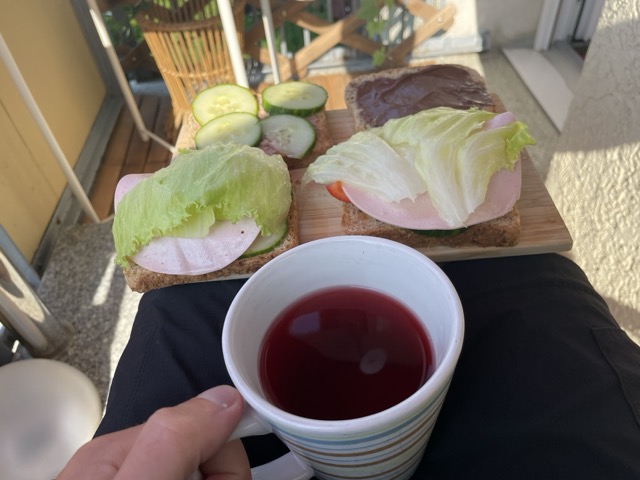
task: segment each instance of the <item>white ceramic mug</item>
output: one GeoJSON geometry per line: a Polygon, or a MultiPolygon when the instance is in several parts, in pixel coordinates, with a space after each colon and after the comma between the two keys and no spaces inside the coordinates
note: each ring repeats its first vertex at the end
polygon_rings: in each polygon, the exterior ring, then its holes
{"type": "Polygon", "coordinates": [[[222,340],[225,362],[234,384],[242,395],[248,407],[234,437],[239,437],[274,432],[292,451],[278,460],[253,469],[253,479],[302,480],[315,476],[322,479],[365,478],[378,479],[406,479],[411,477],[420,461],[444,399],[461,350],[464,327],[462,307],[454,287],[437,265],[416,250],[395,242],[373,237],[344,236],[322,239],[301,245],[272,260],[253,275],[240,290],[227,313],[222,340]],[[431,340],[435,365],[435,371],[422,387],[408,398],[388,409],[368,416],[347,420],[327,421],[305,418],[288,413],[271,404],[264,395],[259,378],[259,353],[264,336],[272,323],[284,309],[300,297],[323,288],[336,286],[360,286],[375,289],[397,299],[412,311],[426,329],[431,340]]]}

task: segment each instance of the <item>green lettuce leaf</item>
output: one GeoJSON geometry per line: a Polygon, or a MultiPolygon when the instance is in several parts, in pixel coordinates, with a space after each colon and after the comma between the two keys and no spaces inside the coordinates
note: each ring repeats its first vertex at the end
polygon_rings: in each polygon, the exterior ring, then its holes
{"type": "Polygon", "coordinates": [[[427,192],[440,217],[453,228],[464,226],[467,218],[484,200],[490,179],[499,170],[513,168],[523,147],[535,143],[522,122],[513,122],[499,128],[483,129],[484,123],[494,117],[494,113],[474,109],[462,110],[442,107],[423,111],[411,116],[389,121],[381,129],[381,137],[396,148],[401,148],[405,145],[415,148],[413,162],[418,173],[425,183],[427,192]]]}
{"type": "Polygon", "coordinates": [[[261,149],[246,146],[229,144],[212,146],[202,150],[189,151],[180,155],[167,167],[140,182],[125,195],[117,206],[112,230],[116,251],[116,263],[126,268],[130,258],[154,238],[162,236],[187,237],[205,237],[217,220],[237,221],[249,217],[255,220],[263,235],[270,235],[286,220],[291,202],[291,183],[286,164],[279,155],[268,156],[261,149]]]}
{"type": "Polygon", "coordinates": [[[373,194],[389,202],[398,201],[404,198],[414,199],[419,193],[424,192],[426,187],[422,181],[415,173],[415,169],[408,155],[403,154],[395,149],[381,138],[379,129],[373,129],[357,133],[348,140],[332,147],[323,155],[319,157],[307,169],[303,178],[303,184],[312,181],[323,184],[328,184],[338,180],[373,194]]]}
{"type": "Polygon", "coordinates": [[[367,130],[368,138],[358,134],[328,151],[329,157],[321,156],[309,168],[304,178],[305,182],[313,181],[324,184],[340,181],[365,190],[386,201],[398,201],[404,198],[414,199],[417,194],[427,193],[441,218],[453,228],[463,227],[466,219],[484,200],[490,178],[500,169],[512,169],[525,145],[535,144],[524,123],[516,122],[494,129],[484,129],[484,124],[497,114],[476,109],[464,110],[440,107],[423,111],[417,114],[389,121],[381,127],[367,130]],[[401,160],[396,162],[389,149],[393,150],[401,160]],[[353,153],[359,149],[362,153],[358,157],[353,153]],[[370,141],[371,137],[377,137],[376,141],[370,141]],[[361,176],[364,170],[368,176],[361,176]]]}

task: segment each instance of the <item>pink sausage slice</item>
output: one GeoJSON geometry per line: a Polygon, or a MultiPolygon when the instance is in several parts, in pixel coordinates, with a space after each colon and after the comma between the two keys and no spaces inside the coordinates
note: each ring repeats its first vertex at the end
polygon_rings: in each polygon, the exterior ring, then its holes
{"type": "MultiPolygon", "coordinates": [[[[144,268],[158,273],[169,274],[198,275],[222,269],[237,259],[245,252],[258,236],[260,231],[254,220],[249,218],[234,223],[227,221],[217,221],[205,238],[188,238],[166,237],[156,238],[143,248],[133,257],[133,261],[144,268]]],[[[134,174],[123,177],[117,185],[114,200],[116,206],[124,195],[140,181],[150,174],[134,174]]]]}
{"type": "MultiPolygon", "coordinates": [[[[440,217],[427,194],[419,195],[414,202],[409,199],[405,199],[399,202],[387,202],[373,195],[348,185],[343,185],[343,190],[355,206],[372,217],[389,224],[404,228],[423,230],[442,229],[452,229],[449,225],[440,217]]],[[[470,215],[465,223],[468,226],[487,221],[501,216],[512,210],[513,206],[520,197],[521,185],[521,164],[519,160],[512,170],[501,169],[493,176],[489,182],[484,202],[470,215]]]]}

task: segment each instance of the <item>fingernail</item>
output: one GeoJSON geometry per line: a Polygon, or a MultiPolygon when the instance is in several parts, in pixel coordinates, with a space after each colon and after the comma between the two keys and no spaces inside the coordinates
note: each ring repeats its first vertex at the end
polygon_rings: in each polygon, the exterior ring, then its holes
{"type": "Polygon", "coordinates": [[[227,408],[229,407],[238,401],[239,396],[237,392],[232,386],[222,385],[208,390],[197,396],[207,400],[223,408],[227,408]]]}

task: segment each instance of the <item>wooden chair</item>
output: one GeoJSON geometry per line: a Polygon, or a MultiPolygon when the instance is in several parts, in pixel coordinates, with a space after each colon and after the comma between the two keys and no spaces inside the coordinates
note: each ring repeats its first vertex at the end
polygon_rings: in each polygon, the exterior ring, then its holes
{"type": "MultiPolygon", "coordinates": [[[[139,14],[136,18],[170,94],[173,110],[173,118],[168,127],[171,133],[175,133],[182,123],[184,116],[190,112],[190,106],[197,93],[206,87],[221,83],[236,83],[233,70],[215,0],[152,0],[148,8],[139,14]]],[[[244,46],[244,14],[245,0],[234,0],[233,10],[240,47],[244,46]]]]}

